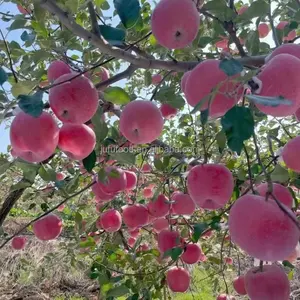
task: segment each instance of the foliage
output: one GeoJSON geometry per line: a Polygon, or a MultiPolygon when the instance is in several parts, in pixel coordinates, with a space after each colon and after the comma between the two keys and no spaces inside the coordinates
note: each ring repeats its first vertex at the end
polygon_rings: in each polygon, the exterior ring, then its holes
{"type": "MultiPolygon", "coordinates": [[[[267,116],[257,109],[256,104],[274,107],[291,104],[289,99],[281,97],[263,97],[245,92],[241,100],[222,117],[215,119],[209,118],[210,106],[222,87],[218,85],[192,108],[187,104],[180,83],[184,71],[192,67],[181,67],[182,62],[198,62],[208,59],[220,59],[220,69],[236,83],[252,88],[254,76],[258,75],[262,64],[256,64],[258,59],[267,55],[294,29],[299,34],[300,10],[297,0],[278,1],[255,0],[250,2],[248,10],[240,15],[235,12],[247,1],[234,1],[234,8],[229,7],[231,1],[209,0],[199,9],[202,18],[197,37],[188,48],[171,50],[160,46],[151,31],[151,16],[155,5],[154,1],[139,0],[62,0],[56,1],[67,17],[73,17],[77,24],[89,32],[99,32],[111,52],[102,51],[92,43],[92,37],[85,39],[66,26],[39,1],[11,0],[0,3],[1,30],[0,47],[0,120],[9,127],[13,116],[18,109],[36,118],[44,111],[51,112],[48,104],[50,84],[47,77],[47,69],[53,60],[65,61],[74,73],[86,73],[94,85],[101,83],[99,76],[102,67],[107,68],[114,83],[98,90],[100,104],[96,113],[87,124],[93,127],[97,143],[91,154],[81,161],[72,160],[57,148],[48,160],[35,164],[26,162],[14,156],[10,147],[0,156],[0,243],[0,248],[10,247],[6,239],[17,233],[21,227],[10,231],[1,221],[5,200],[20,191],[20,199],[16,199],[7,219],[17,221],[26,217],[24,232],[32,236],[32,224],[26,226],[29,221],[53,210],[63,221],[64,229],[54,248],[43,258],[48,266],[61,259],[65,269],[73,270],[99,287],[99,295],[105,299],[178,299],[213,299],[229,285],[229,292],[234,293],[230,282],[240,270],[240,261],[245,261],[244,271],[249,267],[247,255],[227,238],[228,212],[235,201],[261,182],[272,181],[289,187],[294,199],[293,211],[298,210],[300,178],[298,173],[287,168],[278,156],[284,145],[299,133],[299,121],[293,116],[282,118],[267,116]],[[168,204],[173,205],[171,194],[177,190],[187,193],[186,176],[191,166],[204,163],[221,163],[230,170],[234,178],[234,190],[228,205],[212,212],[198,209],[192,216],[169,216],[168,221],[189,243],[199,243],[207,260],[190,267],[182,262],[183,247],[177,246],[165,252],[162,257],[157,248],[156,234],[150,225],[141,228],[139,237],[129,246],[130,230],[123,224],[119,231],[112,233],[97,228],[97,219],[102,212],[113,208],[121,212],[124,205],[135,203],[146,204],[162,193],[168,197],[168,204]],[[143,145],[131,145],[119,131],[119,116],[125,105],[136,99],[152,100],[156,105],[167,104],[179,110],[176,117],[165,121],[159,141],[143,145]],[[104,184],[109,177],[118,178],[114,171],[107,175],[105,167],[114,165],[137,173],[137,189],[120,193],[111,201],[101,205],[96,202],[90,187],[96,177],[104,184]],[[175,295],[166,288],[166,272],[170,266],[178,264],[188,268],[193,277],[191,288],[186,295],[175,295]],[[260,39],[257,27],[262,22],[278,24],[279,20],[289,20],[284,30],[273,29],[267,39],[260,39]],[[129,54],[137,56],[144,64],[132,73],[119,76],[132,62],[127,58],[129,54]],[[173,68],[162,67],[158,70],[151,66],[157,60],[172,62],[173,68]],[[222,51],[215,44],[225,37],[230,51],[222,51]],[[165,79],[155,87],[150,78],[159,73],[165,79]],[[143,190],[152,185],[152,198],[147,200],[143,190]],[[31,13],[26,15],[18,12],[16,4],[22,5],[31,13]],[[93,25],[89,3],[94,10],[97,22],[93,25]],[[224,257],[230,257],[235,261],[233,265],[224,264],[224,257]],[[151,164],[151,172],[142,172],[142,166],[151,164]],[[62,180],[57,179],[60,172],[65,176],[62,180]],[[168,147],[156,147],[158,142],[168,147]],[[242,50],[249,56],[245,60],[242,50]],[[122,58],[116,55],[123,50],[122,58]],[[64,253],[62,259],[58,249],[64,253]]],[[[25,258],[17,262],[21,270],[13,270],[17,282],[34,272],[25,258]]],[[[36,275],[44,274],[44,267],[39,265],[36,275]]],[[[293,263],[284,263],[285,267],[292,269],[293,263]]],[[[291,269],[288,277],[294,276],[291,269]]]]}

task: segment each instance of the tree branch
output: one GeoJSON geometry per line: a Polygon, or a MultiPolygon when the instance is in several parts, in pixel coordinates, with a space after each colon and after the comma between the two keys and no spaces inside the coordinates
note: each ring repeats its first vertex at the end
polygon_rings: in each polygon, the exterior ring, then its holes
{"type": "Polygon", "coordinates": [[[99,26],[97,20],[97,16],[94,7],[93,3],[91,1],[87,4],[91,20],[92,28],[92,32],[98,36],[100,37],[101,35],[99,26]]]}
{"type": "Polygon", "coordinates": [[[231,21],[229,22],[224,22],[224,27],[225,29],[229,34],[236,46],[242,58],[243,57],[247,56],[247,55],[239,39],[236,34],[236,30],[233,22],[231,21]]]}
{"type": "MultiPolygon", "coordinates": [[[[5,220],[10,211],[23,194],[26,189],[27,188],[22,188],[20,189],[19,189],[9,193],[9,194],[4,201],[4,202],[0,211],[0,228],[3,224],[3,223],[5,220]]],[[[19,183],[25,182],[24,181],[24,179],[22,179],[19,183]]]]}
{"type": "MultiPolygon", "coordinates": [[[[150,59],[142,57],[138,57],[121,49],[112,46],[107,43],[103,38],[96,35],[86,30],[75,22],[74,18],[73,18],[66,12],[61,9],[51,0],[39,0],[42,6],[51,13],[57,16],[62,23],[71,31],[78,36],[90,42],[102,52],[112,56],[119,59],[123,59],[141,68],[150,69],[175,70],[174,71],[182,72],[193,69],[199,62],[198,61],[184,62],[167,61],[161,60],[150,59]]],[[[260,66],[264,64],[264,60],[265,56],[256,57],[253,61],[255,66],[260,66]]],[[[252,65],[250,58],[247,61],[247,65],[252,65]]],[[[243,65],[244,61],[242,57],[240,61],[243,65]]]]}

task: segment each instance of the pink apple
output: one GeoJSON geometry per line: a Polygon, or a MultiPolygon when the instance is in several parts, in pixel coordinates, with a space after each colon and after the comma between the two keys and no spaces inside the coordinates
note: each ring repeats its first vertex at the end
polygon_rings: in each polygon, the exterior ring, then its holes
{"type": "Polygon", "coordinates": [[[69,123],[82,124],[88,121],[92,118],[96,111],[98,106],[98,93],[92,82],[89,79],[82,75],[74,79],[73,80],[74,74],[66,74],[61,76],[53,82],[55,84],[65,82],[50,89],[49,96],[49,100],[50,106],[56,116],[60,120],[65,123],[69,123]]]}
{"type": "Polygon", "coordinates": [[[48,68],[47,73],[48,80],[51,84],[61,76],[67,74],[71,74],[71,72],[73,77],[74,75],[71,70],[70,67],[65,62],[59,60],[53,61],[52,61],[48,68]]]}
{"type": "Polygon", "coordinates": [[[43,112],[39,117],[35,118],[30,115],[23,112],[20,112],[14,119],[11,125],[10,130],[10,137],[11,145],[14,150],[15,154],[19,157],[29,162],[41,162],[46,159],[53,154],[58,143],[59,133],[59,129],[53,117],[48,112],[43,112]]]}
{"type": "Polygon", "coordinates": [[[81,160],[87,157],[94,150],[96,143],[96,136],[94,132],[91,128],[84,124],[73,124],[65,123],[61,128],[59,134],[59,138],[58,147],[71,159],[77,160],[81,160]]]}
{"type": "Polygon", "coordinates": [[[159,137],[162,132],[164,122],[161,113],[154,103],[149,101],[135,100],[126,105],[121,114],[120,121],[120,130],[123,135],[131,142],[137,144],[144,144],[152,142],[159,137]]]}
{"type": "Polygon", "coordinates": [[[27,240],[26,237],[22,236],[17,236],[12,239],[11,244],[12,248],[16,250],[20,250],[24,249],[27,240]]]}
{"type": "Polygon", "coordinates": [[[56,239],[61,233],[62,229],[62,223],[61,219],[57,216],[53,214],[49,214],[33,223],[33,231],[36,237],[39,239],[44,241],[56,239]]]}

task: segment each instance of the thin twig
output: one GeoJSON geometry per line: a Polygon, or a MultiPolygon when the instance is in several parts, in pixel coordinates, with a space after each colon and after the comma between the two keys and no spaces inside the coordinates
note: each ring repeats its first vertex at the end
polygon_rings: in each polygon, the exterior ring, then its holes
{"type": "Polygon", "coordinates": [[[248,169],[248,173],[250,182],[250,186],[253,193],[255,193],[253,183],[252,173],[251,168],[249,155],[245,145],[243,146],[246,157],[248,169]]]}
{"type": "Polygon", "coordinates": [[[222,277],[225,285],[226,291],[227,296],[229,293],[229,291],[228,286],[226,281],[224,272],[225,270],[225,264],[223,260],[223,252],[225,240],[225,238],[227,234],[228,230],[226,230],[223,237],[221,245],[220,256],[221,263],[220,261],[221,267],[222,277]]]}
{"type": "Polygon", "coordinates": [[[9,60],[10,68],[12,72],[16,83],[18,83],[18,79],[14,70],[12,61],[11,56],[10,50],[6,40],[1,29],[0,28],[0,33],[2,37],[6,50],[9,60]]]}
{"type": "Polygon", "coordinates": [[[162,79],[159,83],[155,88],[150,99],[150,101],[153,101],[161,85],[165,82],[167,78],[172,72],[173,71],[169,71],[162,79]]]}
{"type": "Polygon", "coordinates": [[[298,220],[293,212],[280,202],[274,194],[275,193],[270,193],[270,196],[274,199],[278,206],[292,221],[297,227],[300,231],[300,225],[298,220]]]}
{"type": "Polygon", "coordinates": [[[269,2],[269,9],[268,16],[270,24],[272,31],[273,39],[276,46],[277,47],[281,46],[280,45],[277,34],[274,24],[274,23],[271,10],[271,0],[267,1],[269,2]]]}

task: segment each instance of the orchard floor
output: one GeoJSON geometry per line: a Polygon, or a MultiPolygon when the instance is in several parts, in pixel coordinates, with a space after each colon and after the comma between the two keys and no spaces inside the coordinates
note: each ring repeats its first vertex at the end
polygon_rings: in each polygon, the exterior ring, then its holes
{"type": "MultiPolygon", "coordinates": [[[[99,287],[95,282],[89,279],[85,270],[90,269],[88,264],[73,268],[70,263],[70,256],[68,248],[63,238],[49,242],[41,242],[29,235],[27,245],[25,249],[21,251],[12,251],[9,245],[0,250],[0,300],[89,300],[98,300],[98,296],[99,287]]],[[[208,275],[212,273],[204,269],[205,265],[197,265],[192,268],[192,277],[190,290],[186,293],[182,294],[169,294],[167,299],[176,300],[215,300],[218,293],[225,290],[224,284],[221,275],[216,276],[213,278],[208,275]]],[[[290,300],[300,300],[300,266],[298,263],[294,269],[293,280],[291,281],[292,291],[290,300]]],[[[226,274],[226,279],[230,292],[232,292],[237,300],[245,300],[249,298],[245,297],[239,297],[234,294],[231,283],[237,272],[237,266],[233,266],[226,274]]],[[[18,227],[29,220],[20,219],[9,222],[9,230],[5,230],[10,233],[15,231],[15,226],[18,227]]],[[[242,273],[253,265],[253,260],[245,258],[240,266],[242,273]]],[[[126,297],[121,297],[117,300],[126,300],[126,297]]],[[[215,265],[217,271],[219,266],[215,265]]]]}

